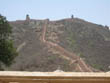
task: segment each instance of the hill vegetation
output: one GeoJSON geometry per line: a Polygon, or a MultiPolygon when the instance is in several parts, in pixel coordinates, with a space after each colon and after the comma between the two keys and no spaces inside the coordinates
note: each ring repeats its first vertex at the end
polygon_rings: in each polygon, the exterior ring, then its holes
{"type": "MultiPolygon", "coordinates": [[[[49,21],[49,18],[48,21],[46,36],[46,39],[49,41],[56,43],[61,46],[65,49],[69,51],[69,52],[73,52],[78,56],[82,57],[85,62],[89,65],[95,69],[103,71],[109,71],[108,65],[109,67],[110,65],[110,41],[110,33],[109,28],[108,26],[104,26],[85,21],[81,19],[77,18],[67,18],[69,19],[64,19],[56,21],[49,21]]],[[[54,71],[60,68],[61,70],[66,71],[76,71],[74,67],[74,64],[70,64],[70,61],[61,56],[63,55],[59,53],[51,47],[47,47],[43,42],[41,42],[42,31],[45,23],[45,20],[42,20],[28,19],[28,21],[26,20],[21,20],[10,22],[10,23],[13,28],[13,33],[12,37],[14,42],[15,47],[16,47],[19,54],[20,55],[15,58],[15,63],[14,63],[7,69],[5,70],[11,70],[30,71],[54,71]]]]}
{"type": "Polygon", "coordinates": [[[13,45],[13,41],[11,39],[12,28],[9,24],[5,17],[1,15],[0,16],[0,70],[4,70],[3,65],[8,66],[12,65],[10,64],[13,63],[13,60],[17,54],[16,50],[13,45]]]}

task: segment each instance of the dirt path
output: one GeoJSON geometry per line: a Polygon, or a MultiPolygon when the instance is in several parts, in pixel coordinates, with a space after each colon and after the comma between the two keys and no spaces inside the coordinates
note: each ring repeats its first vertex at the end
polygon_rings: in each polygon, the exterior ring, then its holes
{"type": "Polygon", "coordinates": [[[26,42],[24,42],[18,46],[17,51],[18,53],[26,44],[26,42]]]}
{"type": "Polygon", "coordinates": [[[92,68],[91,70],[86,63],[85,63],[83,59],[78,56],[75,55],[75,54],[68,51],[64,49],[64,48],[57,44],[49,41],[46,41],[45,36],[46,38],[46,36],[47,22],[48,21],[46,21],[43,28],[42,34],[41,41],[48,46],[50,46],[54,48],[58,51],[63,55],[72,59],[73,61],[73,62],[77,63],[77,65],[76,69],[81,72],[92,72],[92,68]]]}

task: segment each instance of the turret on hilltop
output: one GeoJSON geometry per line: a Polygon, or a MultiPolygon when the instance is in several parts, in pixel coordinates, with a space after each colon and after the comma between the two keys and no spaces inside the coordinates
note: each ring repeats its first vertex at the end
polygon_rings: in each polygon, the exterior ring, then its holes
{"type": "Polygon", "coordinates": [[[26,21],[30,21],[30,18],[28,14],[26,16],[26,21]]]}
{"type": "Polygon", "coordinates": [[[71,19],[75,18],[74,17],[73,13],[71,16],[71,19]]]}
{"type": "Polygon", "coordinates": [[[25,24],[29,24],[30,20],[30,18],[28,14],[26,15],[25,24]]]}

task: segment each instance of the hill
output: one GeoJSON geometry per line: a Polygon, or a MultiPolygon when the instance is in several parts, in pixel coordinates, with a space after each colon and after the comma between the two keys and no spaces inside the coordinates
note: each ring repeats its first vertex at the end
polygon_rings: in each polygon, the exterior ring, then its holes
{"type": "Polygon", "coordinates": [[[5,69],[7,70],[11,70],[28,71],[54,71],[58,69],[60,69],[64,71],[77,71],[79,70],[75,67],[76,65],[76,63],[72,63],[73,60],[70,59],[72,58],[64,57],[68,54],[65,54],[55,49],[54,48],[54,47],[47,45],[42,41],[43,29],[44,26],[46,21],[49,22],[46,24],[47,30],[46,28],[45,38],[46,40],[54,43],[60,46],[67,51],[71,53],[73,53],[77,56],[82,58],[88,66],[89,67],[94,71],[100,70],[103,71],[109,71],[110,62],[109,58],[110,60],[110,34],[109,27],[96,24],[77,18],[66,18],[68,19],[64,19],[56,21],[49,21],[49,19],[45,20],[39,20],[31,19],[23,20],[19,20],[11,22],[10,23],[13,28],[13,32],[12,39],[13,37],[15,47],[16,47],[19,54],[19,56],[15,58],[15,63],[13,63],[11,67],[5,69]]]}

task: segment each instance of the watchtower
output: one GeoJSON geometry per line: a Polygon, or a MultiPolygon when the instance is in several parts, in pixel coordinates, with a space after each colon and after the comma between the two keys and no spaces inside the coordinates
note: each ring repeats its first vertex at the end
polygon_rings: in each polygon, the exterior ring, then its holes
{"type": "Polygon", "coordinates": [[[72,20],[74,17],[73,13],[71,16],[72,20]]]}
{"type": "Polygon", "coordinates": [[[30,18],[28,14],[26,16],[26,21],[30,21],[30,18]]]}

